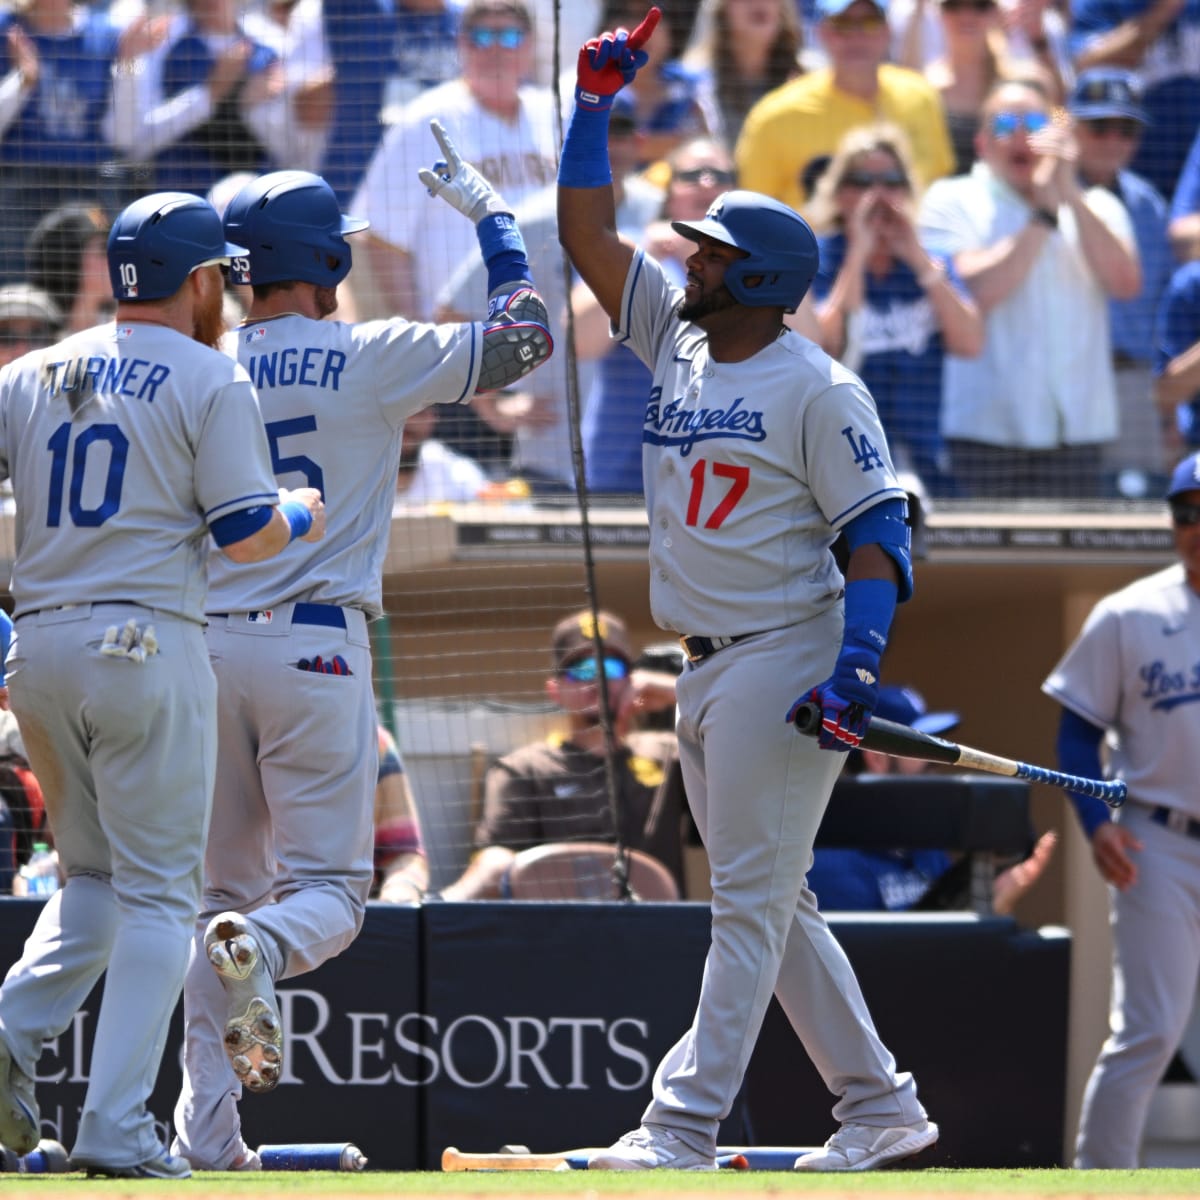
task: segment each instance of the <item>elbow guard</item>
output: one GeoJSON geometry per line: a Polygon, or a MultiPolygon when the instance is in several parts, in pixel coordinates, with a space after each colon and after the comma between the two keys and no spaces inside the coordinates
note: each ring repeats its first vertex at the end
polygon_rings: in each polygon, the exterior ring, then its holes
{"type": "Polygon", "coordinates": [[[489,304],[489,317],[484,326],[482,361],[477,391],[491,391],[507,387],[530,372],[549,358],[553,350],[547,310],[539,294],[531,286],[519,286],[516,291],[493,294],[489,304]]]}
{"type": "Polygon", "coordinates": [[[852,519],[843,528],[850,553],[861,545],[876,543],[895,561],[899,571],[898,601],[903,602],[911,597],[913,589],[911,549],[911,531],[908,521],[907,500],[897,497],[882,501],[852,519]]]}

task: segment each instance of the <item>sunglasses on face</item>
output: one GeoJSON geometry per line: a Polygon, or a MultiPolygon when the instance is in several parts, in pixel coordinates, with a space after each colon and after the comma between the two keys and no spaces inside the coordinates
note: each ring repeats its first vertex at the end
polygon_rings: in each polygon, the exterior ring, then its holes
{"type": "Polygon", "coordinates": [[[894,169],[880,172],[856,171],[851,171],[842,177],[840,187],[860,189],[868,189],[874,186],[879,186],[891,188],[908,188],[908,179],[903,172],[894,169]]]}
{"type": "Polygon", "coordinates": [[[1001,139],[1013,136],[1018,130],[1022,130],[1027,134],[1033,134],[1045,128],[1049,123],[1049,118],[1045,113],[1037,112],[1018,113],[1014,112],[1000,112],[991,117],[990,128],[993,137],[1001,139]]]}
{"type": "MultiPolygon", "coordinates": [[[[575,683],[593,683],[597,681],[599,668],[596,658],[590,657],[570,664],[562,668],[559,673],[563,677],[575,683]]],[[[628,664],[621,658],[609,656],[603,659],[604,677],[610,681],[624,680],[629,672],[628,664]]]]}
{"type": "Polygon", "coordinates": [[[1182,502],[1171,502],[1171,511],[1173,523],[1177,526],[1188,527],[1200,524],[1200,505],[1182,502]]]}
{"type": "Polygon", "coordinates": [[[1094,135],[1100,137],[1112,134],[1123,138],[1130,139],[1136,138],[1140,131],[1140,123],[1130,118],[1111,117],[1090,119],[1081,122],[1082,128],[1094,135]]]}
{"type": "Polygon", "coordinates": [[[828,18],[828,26],[838,34],[867,33],[877,33],[886,27],[886,20],[880,12],[858,16],[849,16],[844,14],[828,18]]]}
{"type": "Polygon", "coordinates": [[[733,185],[736,177],[734,171],[707,166],[701,166],[693,168],[677,170],[672,173],[672,180],[689,184],[696,184],[706,181],[711,184],[729,187],[733,185]]]}
{"type": "Polygon", "coordinates": [[[948,12],[963,12],[968,11],[982,14],[991,11],[996,7],[995,0],[942,0],[941,9],[948,12]]]}
{"type": "Polygon", "coordinates": [[[474,48],[487,49],[496,46],[510,50],[515,49],[522,45],[526,36],[526,31],[520,27],[511,26],[503,28],[473,27],[467,31],[468,40],[474,48]]]}

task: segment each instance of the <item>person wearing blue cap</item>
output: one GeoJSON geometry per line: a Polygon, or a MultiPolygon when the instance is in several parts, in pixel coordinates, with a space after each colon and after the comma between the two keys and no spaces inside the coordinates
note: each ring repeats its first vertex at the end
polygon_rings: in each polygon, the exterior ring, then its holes
{"type": "Polygon", "coordinates": [[[1118,436],[1104,447],[1102,458],[1119,494],[1137,497],[1162,488],[1168,462],[1153,394],[1152,366],[1155,316],[1175,265],[1167,237],[1167,202],[1154,184],[1129,169],[1150,122],[1141,101],[1142,85],[1134,72],[1114,67],[1096,67],[1080,72],[1068,100],[1078,148],[1077,170],[1082,188],[1104,188],[1120,200],[1129,214],[1142,272],[1142,290],[1130,299],[1109,299],[1110,331],[1118,410],[1118,436]]]}
{"type": "Polygon", "coordinates": [[[1099,600],[1080,632],[1041,688],[1062,706],[1057,753],[1063,771],[1096,777],[1102,774],[1101,743],[1107,743],[1109,773],[1126,781],[1129,799],[1115,814],[1099,801],[1068,792],[1091,846],[1096,867],[1109,888],[1113,942],[1112,1026],[1086,1087],[1074,1156],[1076,1168],[1136,1169],[1150,1103],[1192,1012],[1200,963],[1200,788],[1200,603],[1200,453],[1193,453],[1176,466],[1167,490],[1177,562],[1099,600]]]}
{"type": "Polygon", "coordinates": [[[1153,346],[1154,396],[1167,449],[1177,454],[1200,445],[1200,259],[1193,259],[1177,267],[1171,275],[1157,312],[1153,346]]]}

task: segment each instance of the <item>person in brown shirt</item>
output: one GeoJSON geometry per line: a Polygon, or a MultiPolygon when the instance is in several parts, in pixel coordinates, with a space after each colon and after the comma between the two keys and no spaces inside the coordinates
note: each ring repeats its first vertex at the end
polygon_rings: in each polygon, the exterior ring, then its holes
{"type": "Polygon", "coordinates": [[[461,877],[442,891],[445,900],[505,898],[507,873],[519,852],[545,843],[619,840],[627,848],[645,851],[663,863],[682,886],[682,830],[686,805],[674,733],[632,728],[639,716],[673,707],[675,678],[671,673],[636,669],[625,623],[610,613],[585,610],[562,619],[552,633],[553,674],[546,682],[547,694],[566,714],[566,732],[515,749],[492,764],[485,779],[484,812],[475,834],[476,853],[461,877]],[[608,744],[601,722],[600,671],[607,682],[609,707],[613,717],[613,768],[615,803],[610,802],[606,761],[608,744]],[[598,623],[604,663],[597,662],[593,622],[598,623]]]}

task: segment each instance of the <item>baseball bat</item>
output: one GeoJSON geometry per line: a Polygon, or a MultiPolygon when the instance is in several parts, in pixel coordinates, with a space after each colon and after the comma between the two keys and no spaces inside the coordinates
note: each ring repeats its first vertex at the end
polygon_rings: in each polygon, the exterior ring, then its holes
{"type": "MultiPolygon", "coordinates": [[[[1102,800],[1112,808],[1118,808],[1125,803],[1127,789],[1124,781],[1086,778],[992,754],[918,731],[908,726],[878,717],[871,717],[859,747],[894,756],[955,765],[1055,786],[1102,800]]],[[[822,712],[818,705],[811,701],[799,706],[794,722],[800,732],[815,737],[821,728],[822,712]]]]}
{"type": "MultiPolygon", "coordinates": [[[[588,1148],[554,1153],[522,1154],[500,1153],[466,1153],[454,1147],[447,1147],[442,1153],[441,1166],[442,1172],[483,1171],[512,1171],[521,1170],[544,1171],[586,1170],[589,1156],[599,1152],[599,1148],[588,1148]]],[[[744,1170],[750,1165],[743,1154],[718,1154],[717,1161],[718,1168],[744,1170]]]]}

